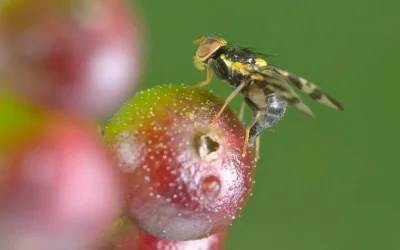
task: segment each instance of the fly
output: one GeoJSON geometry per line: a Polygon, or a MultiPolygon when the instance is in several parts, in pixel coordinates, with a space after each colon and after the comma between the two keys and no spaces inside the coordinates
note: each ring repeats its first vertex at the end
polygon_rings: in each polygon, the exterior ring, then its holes
{"type": "Polygon", "coordinates": [[[311,109],[306,105],[292,88],[289,83],[308,95],[315,101],[337,110],[344,111],[343,107],[339,102],[323,91],[319,87],[305,79],[274,65],[268,64],[266,60],[250,50],[246,48],[237,46],[229,46],[224,38],[216,37],[202,37],[194,42],[198,47],[194,60],[195,66],[200,70],[207,70],[207,79],[195,85],[194,87],[202,87],[208,85],[211,81],[214,74],[223,81],[226,82],[234,89],[225,101],[224,105],[219,111],[211,123],[216,121],[230,102],[237,94],[241,93],[243,97],[243,103],[239,116],[242,120],[245,103],[253,110],[253,119],[246,128],[245,140],[243,150],[244,155],[247,147],[256,144],[256,159],[259,159],[260,135],[264,129],[275,126],[285,113],[287,104],[292,105],[304,114],[310,117],[314,117],[311,109]]]}

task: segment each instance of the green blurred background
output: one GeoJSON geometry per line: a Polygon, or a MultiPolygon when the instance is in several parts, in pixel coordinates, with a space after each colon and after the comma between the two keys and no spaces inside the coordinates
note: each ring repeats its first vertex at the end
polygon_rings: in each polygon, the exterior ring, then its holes
{"type": "MultiPolygon", "coordinates": [[[[400,91],[399,75],[400,67],[400,1],[338,0],[334,1],[304,0],[268,1],[264,0],[228,1],[205,0],[201,1],[175,0],[170,1],[152,0],[135,1],[141,6],[148,35],[148,62],[142,88],[169,83],[183,83],[191,85],[205,79],[206,73],[193,68],[192,58],[197,48],[192,42],[202,35],[217,34],[238,45],[247,46],[264,53],[280,54],[268,60],[316,83],[343,103],[346,112],[341,113],[315,103],[306,96],[302,95],[303,99],[314,111],[317,119],[311,120],[293,108],[289,108],[284,118],[273,131],[265,131],[262,136],[261,149],[261,159],[257,164],[255,185],[252,196],[241,217],[233,224],[226,249],[317,250],[400,249],[400,239],[399,162],[396,156],[399,136],[397,129],[399,119],[398,98],[400,91]]],[[[227,97],[232,90],[215,78],[209,88],[222,98],[227,97]]],[[[238,96],[230,107],[238,111],[242,100],[238,96]]],[[[251,112],[246,109],[246,121],[250,122],[251,112]]]]}

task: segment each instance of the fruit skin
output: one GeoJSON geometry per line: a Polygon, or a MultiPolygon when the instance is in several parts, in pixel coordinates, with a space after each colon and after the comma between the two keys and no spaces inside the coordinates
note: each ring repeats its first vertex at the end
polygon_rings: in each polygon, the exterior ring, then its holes
{"type": "Polygon", "coordinates": [[[0,154],[0,161],[2,158],[0,185],[0,243],[1,249],[8,250],[14,249],[23,250],[88,250],[100,240],[104,232],[121,212],[122,198],[119,175],[112,164],[95,132],[95,125],[65,117],[62,113],[46,116],[44,123],[29,140],[12,149],[8,150],[6,154],[0,154]]]}
{"type": "Polygon", "coordinates": [[[186,241],[170,241],[158,238],[155,237],[144,232],[139,231],[136,227],[132,226],[126,234],[121,237],[114,239],[112,246],[108,247],[107,250],[222,250],[225,245],[226,240],[227,236],[227,229],[220,232],[198,240],[186,241]]]}
{"type": "Polygon", "coordinates": [[[224,103],[210,92],[196,88],[173,85],[165,85],[143,91],[127,102],[115,115],[105,129],[104,139],[120,170],[124,173],[127,184],[125,200],[128,215],[141,230],[159,238],[182,241],[198,239],[227,228],[239,214],[251,191],[253,180],[254,165],[252,151],[249,149],[245,157],[241,156],[244,139],[244,127],[232,110],[227,108],[215,124],[211,126],[211,121],[224,103]]]}
{"type": "Polygon", "coordinates": [[[108,116],[120,106],[131,94],[133,90],[138,83],[139,73],[142,69],[143,59],[143,40],[140,22],[127,0],[6,0],[0,6],[0,71],[2,78],[0,84],[11,88],[20,95],[45,106],[53,106],[77,115],[98,117],[102,118],[108,116]]]}

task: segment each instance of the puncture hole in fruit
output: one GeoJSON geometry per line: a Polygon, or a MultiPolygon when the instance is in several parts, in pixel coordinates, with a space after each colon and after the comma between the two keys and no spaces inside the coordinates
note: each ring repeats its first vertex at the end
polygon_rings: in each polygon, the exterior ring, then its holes
{"type": "Polygon", "coordinates": [[[202,159],[208,161],[216,160],[222,151],[222,147],[221,138],[217,135],[214,133],[210,131],[206,132],[200,132],[195,135],[195,145],[197,152],[202,159]]]}

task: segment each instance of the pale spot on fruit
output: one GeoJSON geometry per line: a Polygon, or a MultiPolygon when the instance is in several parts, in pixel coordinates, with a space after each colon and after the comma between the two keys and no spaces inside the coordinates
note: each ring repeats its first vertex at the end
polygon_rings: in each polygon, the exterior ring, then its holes
{"type": "Polygon", "coordinates": [[[116,142],[114,146],[115,152],[117,153],[117,157],[118,165],[122,171],[126,172],[130,172],[134,171],[139,166],[140,166],[145,156],[145,152],[143,149],[143,144],[139,144],[129,132],[125,131],[119,134],[119,135],[115,137],[116,142]]]}
{"type": "Polygon", "coordinates": [[[215,176],[210,176],[206,178],[205,178],[202,184],[202,191],[204,195],[208,200],[213,201],[218,195],[221,189],[221,184],[219,178],[215,176]]]}

